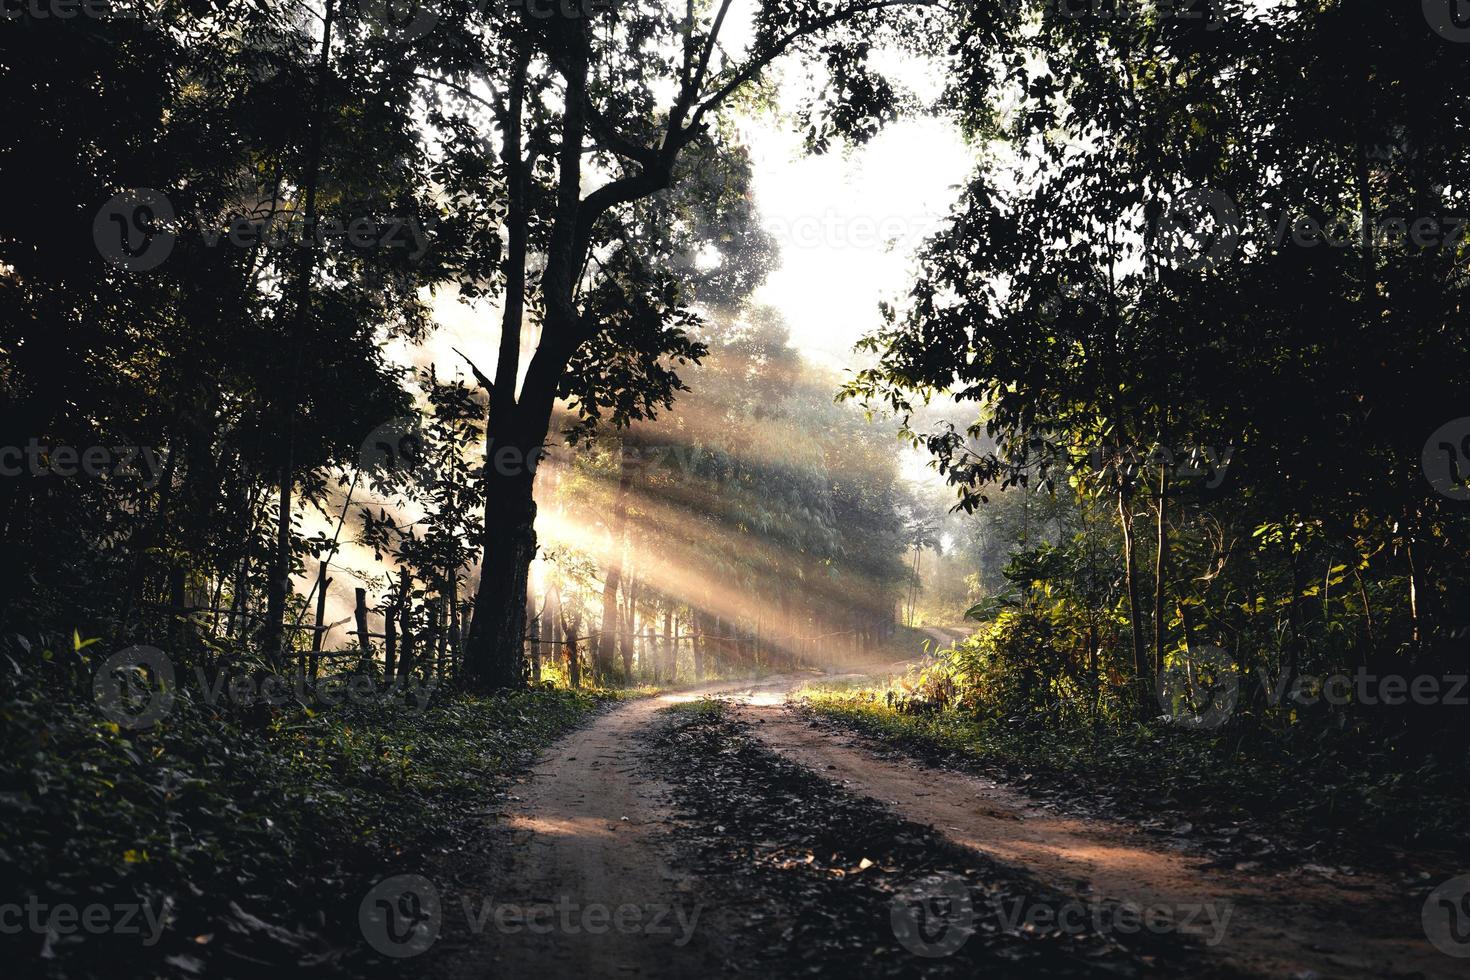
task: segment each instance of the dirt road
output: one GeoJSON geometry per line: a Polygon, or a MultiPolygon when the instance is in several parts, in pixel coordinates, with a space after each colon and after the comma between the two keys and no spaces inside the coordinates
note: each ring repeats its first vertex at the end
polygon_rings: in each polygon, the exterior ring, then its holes
{"type": "Polygon", "coordinates": [[[774,751],[819,771],[848,790],[880,800],[906,819],[935,827],[957,843],[1027,870],[1054,886],[1093,899],[1126,903],[1140,908],[1185,909],[1201,904],[1208,908],[1180,923],[1180,931],[1198,937],[1216,957],[1248,973],[1271,977],[1313,976],[1381,978],[1419,973],[1427,977],[1464,977],[1463,964],[1436,951],[1424,938],[1416,906],[1389,882],[1365,874],[1333,881],[1304,871],[1283,875],[1230,872],[1203,868],[1204,860],[1169,847],[1121,822],[1064,817],[1039,807],[1021,793],[987,779],[878,756],[853,737],[841,740],[783,707],[755,701],[742,704],[739,715],[774,751]]]}
{"type": "Polygon", "coordinates": [[[620,705],[561,741],[519,782],[492,826],[491,852],[498,856],[497,865],[481,873],[487,880],[467,886],[471,909],[492,908],[490,917],[475,930],[478,939],[460,944],[435,971],[449,977],[696,977],[717,974],[723,954],[719,930],[691,895],[695,883],[673,871],[659,832],[669,819],[666,788],[643,773],[638,757],[646,746],[636,735],[650,725],[660,708],[731,690],[748,697],[758,690],[779,694],[808,679],[809,675],[771,677],[760,682],[719,684],[620,705]],[[492,919],[501,910],[504,926],[492,919]]]}
{"type": "Polygon", "coordinates": [[[1364,875],[1334,880],[1311,873],[1252,874],[1205,869],[1202,860],[1160,843],[1125,823],[1062,817],[994,781],[877,754],[857,740],[811,724],[785,706],[785,693],[811,677],[787,676],[632,702],[618,707],[558,744],[518,786],[496,825],[498,864],[480,890],[508,911],[503,921],[445,957],[441,972],[449,977],[572,976],[680,977],[717,975],[728,970],[728,939],[742,924],[717,902],[700,902],[700,883],[672,869],[669,795],[640,762],[648,744],[636,735],[657,722],[661,707],[711,694],[733,702],[737,716],[769,748],[854,793],[876,799],[905,820],[932,826],[955,843],[1016,867],[1083,902],[1121,902],[1144,908],[1204,908],[1204,914],[1179,918],[1177,928],[1204,944],[1208,958],[1251,975],[1275,977],[1459,977],[1463,966],[1426,943],[1413,901],[1390,883],[1364,875]]]}

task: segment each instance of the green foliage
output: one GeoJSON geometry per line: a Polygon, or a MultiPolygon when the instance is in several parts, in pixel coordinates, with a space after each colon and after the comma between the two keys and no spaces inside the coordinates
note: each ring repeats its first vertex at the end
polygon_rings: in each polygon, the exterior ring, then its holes
{"type": "Polygon", "coordinates": [[[33,688],[10,687],[0,707],[0,811],[0,875],[17,895],[35,895],[46,903],[145,902],[169,915],[162,941],[141,948],[138,936],[76,936],[58,939],[22,933],[23,955],[58,976],[110,976],[116,956],[125,956],[138,972],[167,972],[165,956],[178,968],[202,960],[222,970],[248,959],[288,966],[333,960],[355,947],[356,899],[382,872],[449,844],[466,814],[487,805],[513,765],[586,717],[600,702],[594,694],[544,690],[483,698],[451,696],[422,711],[384,698],[326,710],[213,708],[185,686],[168,717],[153,730],[131,733],[102,718],[91,704],[56,703],[33,688]],[[253,928],[246,915],[265,920],[281,932],[253,928]],[[44,943],[53,959],[35,960],[44,943]]]}
{"type": "MultiPolygon", "coordinates": [[[[813,692],[803,700],[815,713],[866,735],[901,746],[937,762],[974,766],[1091,812],[1106,808],[1128,817],[1150,819],[1166,811],[1230,833],[1246,830],[1270,835],[1284,853],[1311,854],[1320,847],[1330,863],[1355,864],[1359,859],[1392,860],[1379,847],[1414,846],[1463,850],[1467,826],[1464,770],[1431,762],[1405,762],[1402,745],[1341,732],[1293,731],[1259,741],[1243,741],[1237,733],[1199,733],[1186,736],[1141,725],[1098,728],[1084,724],[1028,726],[1003,717],[977,715],[961,703],[939,710],[913,711],[887,701],[884,691],[871,689],[854,692],[813,692]]],[[[903,683],[890,691],[912,691],[903,683]]]]}

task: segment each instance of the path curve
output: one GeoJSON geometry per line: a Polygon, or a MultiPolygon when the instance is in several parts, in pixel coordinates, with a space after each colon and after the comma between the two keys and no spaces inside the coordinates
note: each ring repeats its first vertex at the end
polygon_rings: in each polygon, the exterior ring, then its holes
{"type": "MultiPolygon", "coordinates": [[[[1057,888],[1091,899],[1127,902],[1143,908],[1178,908],[1213,902],[1216,922],[1229,910],[1224,937],[1211,951],[1238,969],[1268,977],[1391,977],[1419,975],[1430,978],[1464,977],[1463,964],[1437,952],[1425,939],[1415,902],[1388,882],[1365,874],[1332,882],[1303,871],[1274,875],[1218,871],[1202,867],[1202,859],[1161,844],[1129,824],[1111,820],[1064,817],[1043,808],[1019,792],[982,777],[878,756],[855,735],[844,738],[817,726],[786,707],[744,699],[736,713],[768,747],[853,791],[884,802],[901,817],[934,827],[959,844],[1025,870],[1057,888]]],[[[1181,931],[1211,940],[1219,930],[1203,917],[1181,931]]]]}

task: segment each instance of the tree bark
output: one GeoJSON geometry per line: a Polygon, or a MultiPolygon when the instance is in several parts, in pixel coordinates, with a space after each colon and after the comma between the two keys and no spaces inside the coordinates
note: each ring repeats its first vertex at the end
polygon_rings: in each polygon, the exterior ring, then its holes
{"type": "Polygon", "coordinates": [[[1157,495],[1157,531],[1154,591],[1154,671],[1162,670],[1164,663],[1166,625],[1165,615],[1169,545],[1167,526],[1168,510],[1167,466],[1161,460],[1157,495]]]}
{"type": "MultiPolygon", "coordinates": [[[[294,486],[295,447],[294,432],[302,361],[303,327],[310,316],[311,279],[316,267],[316,253],[309,245],[303,245],[293,286],[294,306],[290,331],[292,362],[283,414],[285,423],[285,456],[278,473],[278,518],[276,540],[267,587],[267,612],[259,637],[260,646],[269,657],[281,659],[285,606],[291,570],[290,551],[292,497],[294,486]]],[[[323,15],[323,37],[317,69],[316,104],[312,117],[304,184],[304,242],[315,240],[318,190],[326,113],[326,90],[330,77],[330,49],[336,4],[328,0],[323,15]]]]}
{"type": "Polygon", "coordinates": [[[406,677],[414,667],[415,639],[412,629],[412,580],[407,568],[400,568],[400,603],[399,607],[401,635],[401,645],[397,677],[406,677]]]}
{"type": "Polygon", "coordinates": [[[540,619],[535,612],[533,599],[528,592],[527,599],[527,636],[531,669],[531,680],[533,684],[539,685],[541,678],[540,619]]]}
{"type": "MultiPolygon", "coordinates": [[[[1117,492],[1120,521],[1122,531],[1126,586],[1129,606],[1134,672],[1135,695],[1141,699],[1143,695],[1143,689],[1151,680],[1147,667],[1141,618],[1136,561],[1136,551],[1133,533],[1133,519],[1128,500],[1128,492],[1120,480],[1117,492]]],[[[1141,701],[1138,706],[1141,710],[1143,706],[1141,701]]]]}
{"type": "Polygon", "coordinates": [[[359,670],[365,670],[370,661],[372,654],[366,597],[366,589],[358,586],[355,590],[355,604],[354,608],[355,624],[360,649],[359,670]]]}
{"type": "Polygon", "coordinates": [[[311,652],[307,672],[309,677],[313,678],[317,675],[323,643],[326,596],[326,591],[332,580],[327,575],[329,561],[324,559],[319,562],[314,628],[312,633],[311,652]]]}

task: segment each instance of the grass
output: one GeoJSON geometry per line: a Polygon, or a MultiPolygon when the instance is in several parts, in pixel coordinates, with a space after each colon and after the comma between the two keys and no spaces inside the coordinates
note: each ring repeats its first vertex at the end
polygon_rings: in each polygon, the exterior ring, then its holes
{"type": "Polygon", "coordinates": [[[1083,806],[1137,817],[1174,816],[1217,828],[1238,822],[1267,835],[1280,855],[1316,850],[1341,863],[1391,858],[1379,846],[1463,850],[1467,831],[1465,782],[1461,774],[1427,759],[1413,762],[1409,747],[1367,739],[1286,733],[1187,732],[1136,724],[1116,728],[1027,723],[1017,719],[980,719],[952,709],[925,713],[905,713],[887,705],[881,688],[807,691],[801,701],[817,715],[930,760],[984,770],[1083,806]]]}

